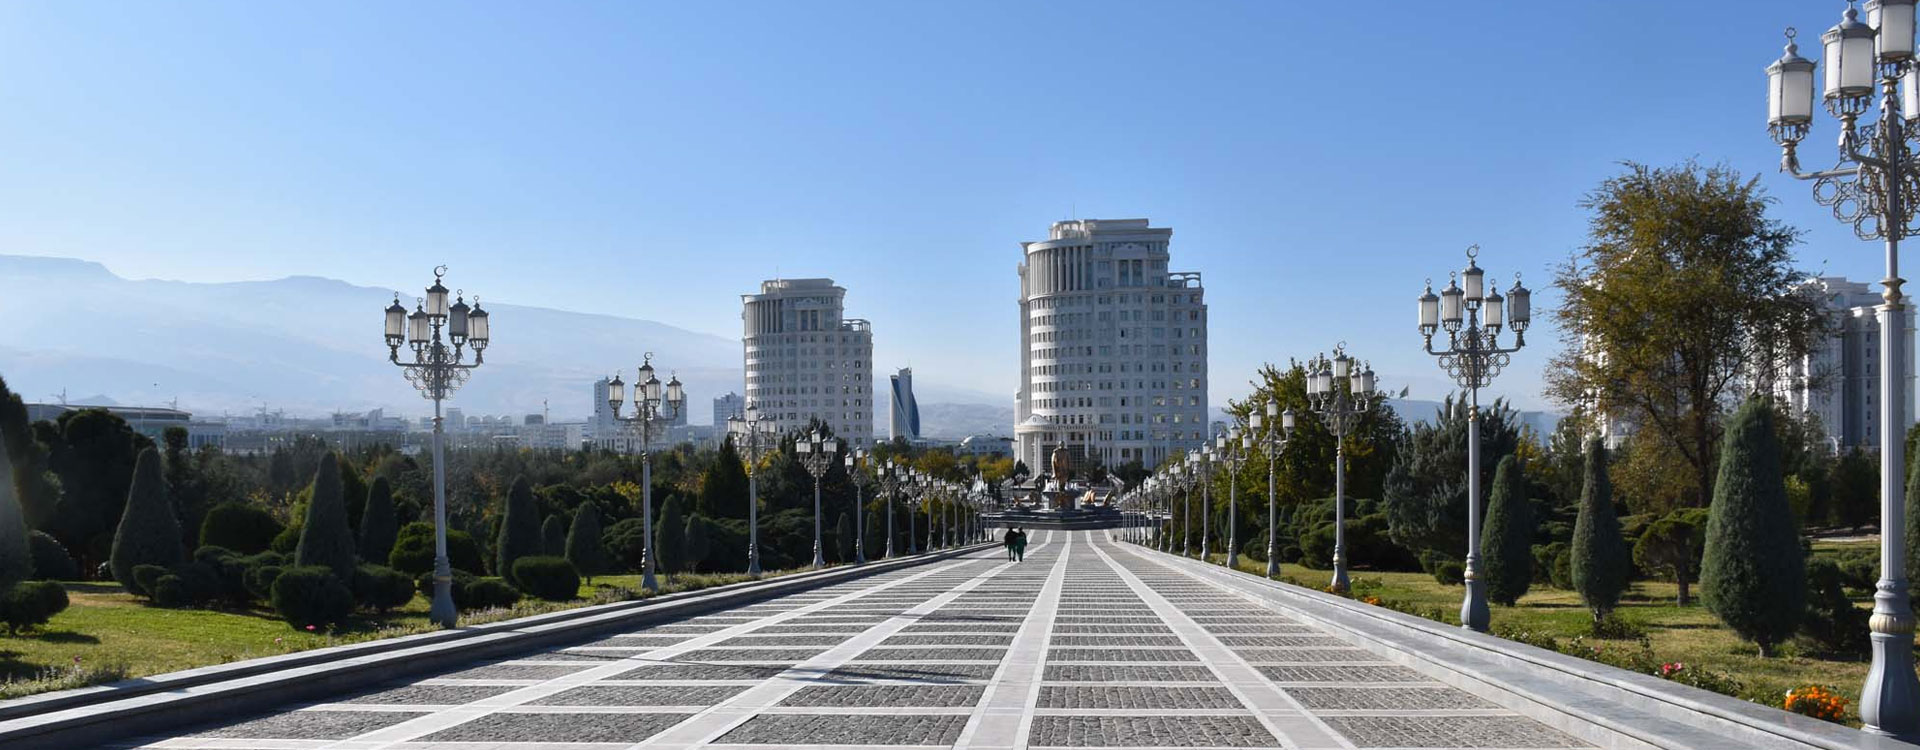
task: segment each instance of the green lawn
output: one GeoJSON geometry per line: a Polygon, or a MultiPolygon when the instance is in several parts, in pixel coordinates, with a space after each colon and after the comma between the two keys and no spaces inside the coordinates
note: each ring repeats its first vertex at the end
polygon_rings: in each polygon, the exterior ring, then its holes
{"type": "MultiPolygon", "coordinates": [[[[1644,629],[1655,663],[1676,662],[1723,673],[1739,681],[1738,696],[1778,707],[1787,690],[1812,683],[1825,686],[1847,697],[1851,713],[1868,666],[1865,660],[1836,660],[1808,655],[1795,643],[1782,647],[1783,656],[1761,659],[1755,646],[1739,639],[1698,603],[1696,586],[1694,604],[1678,607],[1676,584],[1643,581],[1634,583],[1616,611],[1620,617],[1644,629]]],[[[1496,633],[1511,629],[1543,634],[1563,645],[1582,635],[1585,643],[1619,657],[1641,651],[1637,640],[1602,640],[1590,636],[1591,617],[1576,593],[1536,584],[1514,607],[1492,606],[1491,629],[1496,633]]],[[[1439,584],[1432,576],[1422,573],[1351,571],[1350,576],[1356,597],[1373,596],[1457,625],[1463,586],[1439,584]]],[[[1316,587],[1325,587],[1331,572],[1283,563],[1281,576],[1316,587]]],[[[1241,557],[1241,570],[1263,576],[1265,564],[1241,557]]],[[[1876,544],[1870,542],[1816,543],[1816,550],[1876,544]]],[[[1856,598],[1856,606],[1871,607],[1871,598],[1856,598]]],[[[1214,555],[1215,562],[1224,564],[1224,555],[1214,555]]]]}
{"type": "MultiPolygon", "coordinates": [[[[266,609],[238,610],[173,609],[154,606],[110,583],[68,582],[70,607],[39,629],[12,636],[0,635],[0,699],[310,649],[428,631],[428,600],[418,595],[406,606],[385,616],[364,615],[335,633],[298,631],[266,609]]],[[[590,586],[582,582],[579,601],[553,603],[528,599],[509,609],[462,613],[460,622],[470,625],[595,604],[641,597],[639,575],[596,576],[590,586]]],[[[659,578],[663,593],[699,589],[747,580],[745,574],[698,574],[659,578]]],[[[801,571],[773,571],[762,577],[775,577],[801,571]]]]}

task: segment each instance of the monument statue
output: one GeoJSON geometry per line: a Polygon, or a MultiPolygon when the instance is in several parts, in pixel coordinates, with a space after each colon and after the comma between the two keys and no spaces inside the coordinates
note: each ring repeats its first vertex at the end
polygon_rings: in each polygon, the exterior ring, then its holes
{"type": "Polygon", "coordinates": [[[1051,471],[1055,487],[1054,504],[1055,508],[1061,510],[1069,510],[1075,504],[1070,493],[1065,492],[1068,479],[1070,478],[1070,460],[1067,448],[1062,444],[1056,446],[1051,453],[1050,458],[1051,471]]]}

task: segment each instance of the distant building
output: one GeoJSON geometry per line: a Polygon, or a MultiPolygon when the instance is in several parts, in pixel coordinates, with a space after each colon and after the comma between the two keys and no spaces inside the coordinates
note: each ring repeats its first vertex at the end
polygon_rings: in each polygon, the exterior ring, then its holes
{"type": "Polygon", "coordinates": [[[713,399],[712,404],[712,424],[723,429],[730,418],[739,417],[744,418],[745,404],[745,399],[737,393],[730,392],[724,396],[713,399]]]}
{"type": "Polygon", "coordinates": [[[227,425],[222,422],[195,421],[190,412],[172,408],[77,405],[59,404],[28,403],[26,407],[28,421],[57,421],[63,413],[91,409],[101,409],[121,418],[135,432],[161,443],[168,428],[179,427],[186,429],[189,448],[195,450],[207,446],[218,448],[224,447],[227,435],[227,425]]]}
{"type": "Polygon", "coordinates": [[[904,438],[910,441],[918,440],[921,436],[920,416],[912,385],[912,368],[903,368],[890,377],[891,392],[890,413],[890,438],[896,440],[904,438]]]}
{"type": "Polygon", "coordinates": [[[1077,467],[1096,461],[1112,468],[1135,459],[1152,468],[1176,451],[1198,448],[1207,440],[1207,308],[1199,272],[1169,272],[1171,229],[1150,227],[1147,219],[1103,220],[1055,221],[1046,240],[1023,243],[1019,296],[1021,378],[1015,413],[1016,456],[1030,467],[1044,467],[1053,448],[1063,445],[1077,467]]]}
{"type": "Polygon", "coordinates": [[[568,423],[548,423],[543,420],[520,426],[518,434],[518,440],[521,447],[544,450],[578,450],[585,442],[586,422],[568,423]]]}
{"type": "Polygon", "coordinates": [[[443,418],[443,428],[447,431],[465,431],[467,427],[467,421],[462,409],[457,407],[449,407],[444,409],[443,418]]]}
{"type": "MultiPolygon", "coordinates": [[[[1837,277],[1822,277],[1809,280],[1807,286],[1818,293],[1829,321],[1831,335],[1816,344],[1807,356],[1788,363],[1774,391],[1796,409],[1819,418],[1833,447],[1843,450],[1856,445],[1875,451],[1880,446],[1881,358],[1879,308],[1884,302],[1879,292],[1868,284],[1837,277]]],[[[1904,409],[1899,435],[1915,422],[1915,354],[1913,344],[1914,308],[1906,308],[1904,328],[1908,333],[1904,355],[1906,380],[1902,385],[1904,409]]]]}
{"type": "Polygon", "coordinates": [[[774,430],[784,433],[801,431],[816,418],[856,448],[873,444],[872,331],[867,320],[844,318],[844,290],[828,278],[768,280],[762,283],[759,294],[742,295],[746,400],[756,406],[760,418],[770,422],[774,430]]]}
{"type": "Polygon", "coordinates": [[[959,446],[959,452],[964,455],[981,456],[1013,456],[1015,438],[991,435],[972,435],[961,440],[959,446]]]}

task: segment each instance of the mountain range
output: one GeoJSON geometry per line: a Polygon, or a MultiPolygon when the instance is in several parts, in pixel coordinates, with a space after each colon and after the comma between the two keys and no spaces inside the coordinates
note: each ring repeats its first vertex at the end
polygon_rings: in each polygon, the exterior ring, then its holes
{"type": "MultiPolygon", "coordinates": [[[[431,410],[387,360],[382,334],[382,312],[396,292],[307,275],[266,281],[211,283],[122,279],[97,262],[0,254],[0,373],[27,401],[55,401],[65,392],[128,405],[177,405],[200,415],[245,414],[264,408],[304,416],[384,408],[389,414],[420,415],[431,410]]],[[[592,413],[592,382],[619,370],[630,379],[644,352],[653,351],[657,368],[675,371],[687,386],[691,423],[709,422],[711,398],[742,390],[741,342],[653,321],[486,301],[494,340],[487,361],[450,403],[470,415],[550,413],[555,420],[581,419],[592,413]]],[[[1011,399],[921,380],[918,385],[925,434],[960,437],[973,432],[1011,433],[1011,399]]],[[[878,379],[875,397],[884,400],[885,381],[878,379]]],[[[400,295],[409,308],[418,291],[400,295]]],[[[884,427],[885,406],[879,407],[876,421],[884,427]]]]}

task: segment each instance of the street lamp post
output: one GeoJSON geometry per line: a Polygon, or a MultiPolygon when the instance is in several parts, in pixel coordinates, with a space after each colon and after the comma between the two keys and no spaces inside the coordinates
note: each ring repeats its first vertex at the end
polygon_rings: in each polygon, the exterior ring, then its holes
{"type": "Polygon", "coordinates": [[[651,364],[652,352],[644,355],[633,389],[635,413],[633,417],[622,417],[620,413],[625,396],[625,385],[617,375],[609,384],[608,399],[614,421],[635,425],[640,436],[643,467],[643,572],[642,587],[648,591],[656,591],[654,539],[652,528],[651,495],[651,444],[656,434],[663,431],[684,407],[685,399],[682,383],[673,375],[663,389],[651,364]]]}
{"type": "Polygon", "coordinates": [[[1865,731],[1912,740],[1920,737],[1920,681],[1916,680],[1912,643],[1915,621],[1907,592],[1903,474],[1906,413],[1907,310],[1897,265],[1900,240],[1915,233],[1916,156],[1908,134],[1920,125],[1920,70],[1916,70],[1915,0],[1872,0],[1867,3],[1868,21],[1862,24],[1850,1],[1842,21],[1821,36],[1826,64],[1823,99],[1828,113],[1841,121],[1840,167],[1812,172],[1800,171],[1796,144],[1809,133],[1813,117],[1815,63],[1799,56],[1789,27],[1785,54],[1768,67],[1769,132],[1782,149],[1782,171],[1814,183],[1814,197],[1862,240],[1883,240],[1885,257],[1884,304],[1879,308],[1880,360],[1881,571],[1870,621],[1872,658],[1858,707],[1865,731]],[[1879,122],[1862,126],[1857,122],[1874,103],[1877,76],[1879,122]]]}
{"type": "Polygon", "coordinates": [[[878,472],[878,480],[886,507],[886,524],[885,543],[883,555],[885,559],[892,559],[895,555],[895,535],[894,506],[897,501],[896,494],[904,477],[901,468],[889,460],[878,472]]]}
{"type": "Polygon", "coordinates": [[[448,290],[441,282],[447,267],[434,268],[435,281],[410,315],[399,302],[397,293],[393,304],[384,310],[385,341],[390,350],[390,362],[402,368],[404,377],[426,398],[434,402],[433,433],[435,556],[430,621],[442,627],[454,627],[457,613],[451,595],[451,570],[447,552],[443,402],[465,383],[472,370],[483,364],[483,354],[490,341],[488,313],[479,307],[479,298],[470,309],[458,293],[454,305],[447,305],[448,290]],[[398,351],[404,344],[412,350],[410,361],[402,361],[398,351]],[[463,362],[465,348],[473,350],[473,363],[463,362]]]}
{"type": "Polygon", "coordinates": [[[1217,439],[1216,446],[1220,459],[1226,463],[1229,487],[1228,531],[1226,545],[1226,568],[1237,569],[1238,546],[1237,535],[1237,484],[1238,472],[1251,446],[1252,437],[1237,425],[1217,439]]]}
{"type": "Polygon", "coordinates": [[[1217,458],[1211,446],[1207,444],[1197,453],[1197,480],[1200,486],[1202,495],[1201,508],[1201,520],[1199,538],[1201,562],[1209,561],[1209,533],[1212,529],[1210,519],[1211,503],[1210,499],[1211,481],[1215,462],[1217,458]]]}
{"type": "Polygon", "coordinates": [[[757,510],[758,503],[757,488],[758,464],[771,442],[772,434],[770,426],[758,417],[756,404],[748,403],[744,416],[732,416],[728,418],[728,431],[737,437],[746,459],[745,464],[750,486],[749,515],[748,575],[757,576],[761,574],[760,555],[757,542],[758,533],[757,510]]]}
{"type": "Polygon", "coordinates": [[[1265,402],[1263,415],[1260,409],[1253,409],[1250,414],[1251,431],[1259,432],[1264,428],[1265,447],[1269,465],[1268,478],[1269,521],[1267,527],[1268,535],[1266,551],[1267,562],[1266,575],[1269,579],[1278,577],[1279,570],[1277,539],[1276,464],[1278,458],[1290,441],[1296,424],[1296,414],[1290,407],[1281,412],[1277,397],[1265,402]]]}
{"type": "Polygon", "coordinates": [[[1530,293],[1516,278],[1506,297],[1501,296],[1496,286],[1483,283],[1483,272],[1474,262],[1480,248],[1476,245],[1467,249],[1468,265],[1437,297],[1429,287],[1419,299],[1419,327],[1428,353],[1436,356],[1441,367],[1469,394],[1467,491],[1468,495],[1468,535],[1464,574],[1466,591],[1460,614],[1463,627],[1482,632],[1488,629],[1490,614],[1486,597],[1486,582],[1480,578],[1481,482],[1478,394],[1510,362],[1510,355],[1524,347],[1524,333],[1530,321],[1530,293]],[[1514,334],[1514,346],[1502,349],[1497,340],[1504,321],[1514,334]],[[1448,335],[1448,349],[1435,351],[1432,337],[1443,327],[1448,335]]]}
{"type": "Polygon", "coordinates": [[[915,506],[922,502],[926,491],[927,479],[923,472],[917,469],[912,469],[908,471],[906,486],[911,500],[904,504],[906,514],[908,537],[908,555],[916,555],[920,552],[917,540],[918,532],[914,518],[915,506]]]}
{"type": "Polygon", "coordinates": [[[866,477],[859,464],[867,458],[867,452],[856,448],[845,457],[845,467],[850,480],[856,491],[855,518],[856,544],[854,564],[859,565],[866,562],[864,551],[864,503],[862,492],[866,477]]]}
{"type": "Polygon", "coordinates": [[[1345,482],[1344,445],[1346,437],[1357,427],[1360,416],[1371,408],[1374,387],[1374,374],[1370,368],[1362,369],[1345,353],[1343,345],[1336,347],[1332,360],[1322,355],[1308,364],[1307,377],[1309,406],[1321,419],[1335,438],[1336,446],[1335,478],[1336,482],[1335,541],[1331,587],[1338,592],[1346,592],[1349,587],[1344,527],[1344,496],[1345,482]]]}
{"type": "Polygon", "coordinates": [[[834,465],[838,441],[823,437],[817,429],[795,441],[795,449],[804,467],[814,479],[814,518],[813,569],[825,568],[822,540],[821,513],[821,481],[834,465]]]}

